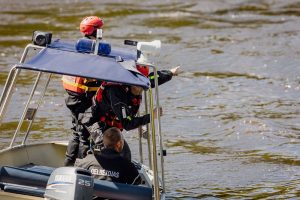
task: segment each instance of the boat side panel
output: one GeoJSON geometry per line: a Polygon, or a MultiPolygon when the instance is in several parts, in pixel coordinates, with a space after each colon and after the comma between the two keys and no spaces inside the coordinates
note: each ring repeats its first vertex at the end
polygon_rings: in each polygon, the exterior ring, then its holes
{"type": "Polygon", "coordinates": [[[7,149],[0,152],[0,162],[3,167],[3,165],[16,166],[20,166],[25,164],[28,163],[28,156],[26,150],[26,148],[14,148],[12,149],[7,149]]]}
{"type": "Polygon", "coordinates": [[[25,195],[16,194],[12,193],[5,192],[0,190],[0,199],[3,200],[1,199],[6,200],[42,200],[43,198],[36,197],[25,195]]]}
{"type": "Polygon", "coordinates": [[[23,166],[32,163],[36,165],[41,165],[53,167],[58,167],[63,166],[65,156],[66,148],[66,143],[43,143],[39,144],[35,144],[19,146],[1,151],[0,154],[0,161],[1,165],[16,166],[23,166]]]}
{"type": "Polygon", "coordinates": [[[63,166],[65,157],[66,147],[67,146],[59,144],[53,143],[52,143],[48,145],[41,144],[43,145],[33,146],[29,147],[31,148],[27,148],[27,152],[29,156],[29,163],[33,163],[36,165],[42,165],[52,167],[59,167],[63,166]]]}

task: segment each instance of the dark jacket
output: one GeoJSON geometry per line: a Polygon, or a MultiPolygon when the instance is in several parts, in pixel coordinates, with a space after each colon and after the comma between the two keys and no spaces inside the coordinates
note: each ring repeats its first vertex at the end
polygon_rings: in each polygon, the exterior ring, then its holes
{"type": "Polygon", "coordinates": [[[103,97],[101,102],[97,102],[94,97],[92,106],[85,111],[80,119],[82,124],[89,132],[92,136],[97,135],[102,132],[114,125],[107,122],[100,122],[101,117],[106,117],[109,119],[114,119],[117,123],[121,123],[122,127],[126,130],[131,130],[146,124],[150,122],[150,115],[148,114],[138,117],[136,115],[138,111],[139,107],[139,101],[141,100],[141,96],[133,96],[129,90],[129,87],[117,85],[106,86],[106,87],[103,93],[103,97]]]}
{"type": "Polygon", "coordinates": [[[122,183],[131,184],[140,184],[140,179],[138,171],[132,162],[129,161],[122,157],[121,157],[119,153],[112,149],[104,149],[100,152],[96,152],[93,154],[89,154],[83,159],[76,159],[75,166],[87,169],[91,172],[94,177],[101,180],[105,180],[122,183]]]}
{"type": "MultiPolygon", "coordinates": [[[[104,91],[101,103],[97,102],[94,98],[91,108],[87,109],[80,119],[85,128],[87,128],[91,134],[96,131],[94,129],[98,127],[102,127],[103,131],[111,127],[113,125],[107,123],[96,126],[94,124],[99,122],[101,117],[109,115],[110,117],[118,120],[122,124],[122,128],[128,131],[136,128],[142,125],[144,125],[150,122],[150,115],[148,114],[138,117],[136,115],[140,106],[141,96],[135,96],[131,94],[129,87],[117,85],[106,86],[104,91]]],[[[172,76],[171,71],[167,70],[163,70],[158,72],[158,83],[159,85],[171,80],[172,76]]],[[[151,85],[154,86],[153,73],[149,73],[149,78],[151,81],[151,85]]]]}

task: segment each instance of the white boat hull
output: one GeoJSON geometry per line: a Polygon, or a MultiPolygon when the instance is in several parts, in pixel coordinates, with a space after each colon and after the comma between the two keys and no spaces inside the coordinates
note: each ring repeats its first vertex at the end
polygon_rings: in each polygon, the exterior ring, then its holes
{"type": "MultiPolygon", "coordinates": [[[[56,168],[62,167],[64,162],[66,149],[67,147],[67,142],[49,142],[43,143],[16,146],[12,148],[5,149],[0,152],[1,174],[4,170],[3,181],[0,173],[0,183],[3,182],[8,187],[12,186],[13,190],[9,192],[5,192],[0,189],[0,200],[13,200],[24,200],[33,199],[31,200],[43,199],[39,189],[44,186],[47,181],[44,174],[48,174],[47,178],[53,171],[56,168]],[[21,193],[25,191],[24,195],[18,193],[18,186],[24,187],[21,193]],[[30,180],[29,187],[24,180],[23,176],[30,180]],[[41,178],[36,179],[34,176],[41,173],[42,174],[41,178]],[[37,195],[30,195],[30,193],[33,193],[37,195]],[[18,174],[22,174],[21,176],[18,174]],[[11,182],[11,180],[15,180],[11,182]],[[13,186],[17,186],[17,190],[16,187],[13,186]]],[[[144,186],[148,188],[152,187],[153,176],[153,172],[146,166],[140,165],[139,173],[144,181],[144,186]]],[[[164,199],[164,195],[161,195],[161,199],[164,199]]],[[[139,165],[136,161],[136,165],[139,165]]],[[[143,190],[143,187],[140,188],[143,190]]]]}

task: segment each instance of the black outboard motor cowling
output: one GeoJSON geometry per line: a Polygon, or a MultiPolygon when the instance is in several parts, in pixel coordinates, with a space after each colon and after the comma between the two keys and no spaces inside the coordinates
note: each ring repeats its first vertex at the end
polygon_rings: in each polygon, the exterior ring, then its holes
{"type": "Polygon", "coordinates": [[[48,181],[44,196],[46,199],[53,200],[88,200],[92,199],[94,182],[90,172],[87,170],[82,169],[73,167],[62,167],[56,169],[52,172],[48,181]]]}

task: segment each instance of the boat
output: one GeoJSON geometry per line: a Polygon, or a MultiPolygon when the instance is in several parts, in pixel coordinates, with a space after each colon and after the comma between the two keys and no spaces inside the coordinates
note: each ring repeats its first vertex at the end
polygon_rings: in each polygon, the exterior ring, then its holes
{"type": "Polygon", "coordinates": [[[146,89],[143,96],[145,104],[145,113],[159,105],[158,87],[151,88],[149,79],[138,72],[135,68],[136,63],[149,66],[157,75],[157,70],[153,63],[149,62],[148,56],[153,49],[158,49],[160,44],[156,42],[130,42],[134,45],[137,45],[136,49],[122,47],[118,48],[97,39],[96,42],[79,40],[75,41],[65,41],[58,39],[51,41],[48,33],[39,32],[34,35],[33,42],[28,44],[25,48],[19,63],[12,66],[3,89],[0,101],[0,130],[4,119],[8,117],[7,108],[11,102],[18,78],[24,73],[28,73],[36,78],[31,86],[26,85],[23,87],[31,87],[31,91],[27,98],[27,101],[20,117],[10,140],[9,146],[0,151],[0,199],[10,200],[15,199],[19,200],[36,199],[91,199],[95,196],[104,199],[139,199],[144,200],[157,199],[165,199],[164,168],[163,156],[165,155],[161,131],[160,117],[155,118],[151,113],[151,123],[146,126],[148,134],[144,134],[146,141],[143,148],[143,131],[139,127],[139,160],[132,161],[137,168],[142,179],[142,185],[131,185],[93,179],[90,172],[81,168],[63,166],[68,141],[29,141],[28,137],[32,134],[32,128],[48,88],[50,81],[57,81],[60,75],[78,76],[117,83],[140,86],[146,89]],[[33,98],[38,99],[33,102],[33,98]],[[98,51],[102,48],[102,52],[98,51]]]}

